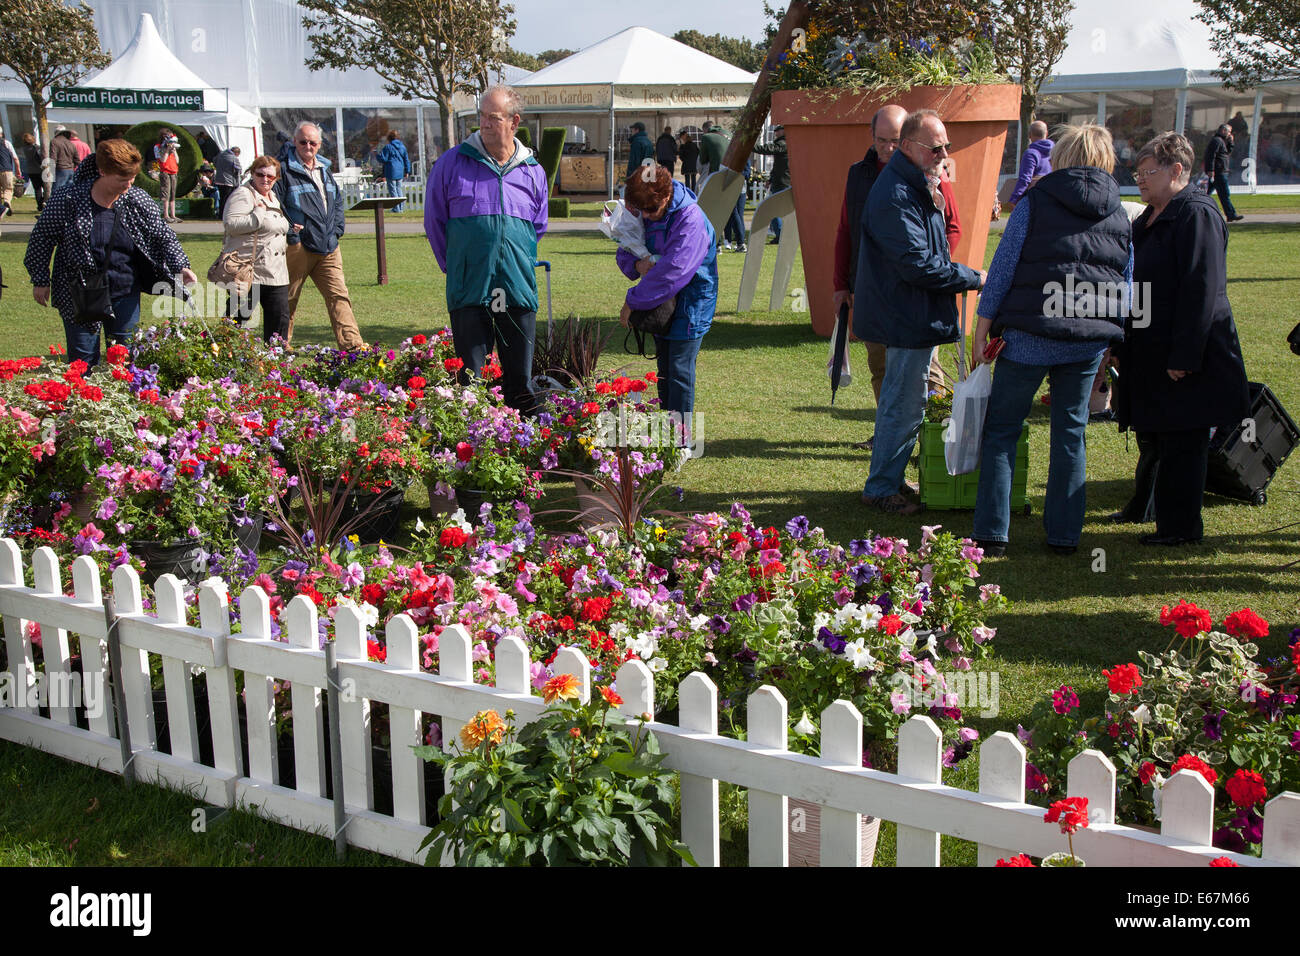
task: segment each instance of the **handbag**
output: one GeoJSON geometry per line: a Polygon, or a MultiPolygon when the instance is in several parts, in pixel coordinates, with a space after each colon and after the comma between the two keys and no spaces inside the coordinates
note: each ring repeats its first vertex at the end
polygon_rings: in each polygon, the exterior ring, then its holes
{"type": "Polygon", "coordinates": [[[646,354],[646,336],[661,336],[666,334],[671,326],[676,305],[674,297],[649,310],[632,310],[629,316],[628,331],[625,335],[624,348],[626,352],[650,359],[658,356],[646,354]],[[634,335],[637,348],[634,354],[628,345],[628,338],[634,335]]]}
{"type": "MultiPolygon", "coordinates": [[[[69,283],[70,300],[72,308],[71,321],[80,327],[95,330],[101,324],[115,318],[109,280],[106,267],[100,263],[93,250],[87,243],[88,258],[95,262],[95,270],[83,269],[71,273],[69,283]]],[[[114,231],[117,228],[115,211],[114,231]]]]}
{"type": "Polygon", "coordinates": [[[251,254],[240,253],[233,250],[223,251],[209,269],[207,275],[209,281],[220,285],[242,289],[250,288],[254,282],[254,275],[257,252],[257,233],[253,232],[253,250],[251,254]]]}

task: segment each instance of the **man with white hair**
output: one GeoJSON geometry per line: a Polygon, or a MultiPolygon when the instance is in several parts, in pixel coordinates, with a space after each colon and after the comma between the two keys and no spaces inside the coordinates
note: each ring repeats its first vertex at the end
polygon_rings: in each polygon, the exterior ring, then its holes
{"type": "Polygon", "coordinates": [[[447,274],[447,302],[456,353],[463,363],[462,380],[484,368],[489,353],[496,347],[502,371],[504,393],[507,403],[525,413],[535,412],[536,400],[529,387],[532,370],[536,311],[539,305],[534,271],[538,242],[548,226],[548,189],[546,173],[531,151],[514,136],[521,121],[520,96],[508,86],[494,86],[480,100],[479,130],[456,148],[443,153],[429,174],[424,217],[426,234],[440,268],[447,274]]]}
{"type": "Polygon", "coordinates": [[[290,338],[303,283],[310,276],[324,298],[331,325],[340,349],[354,350],[366,347],[356,322],[344,276],[339,240],[346,228],[341,192],[330,172],[330,161],[318,154],[322,143],[321,129],[313,123],[301,122],[280,153],[281,173],[274,186],[277,198],[290,223],[286,253],[289,276],[290,338]]]}

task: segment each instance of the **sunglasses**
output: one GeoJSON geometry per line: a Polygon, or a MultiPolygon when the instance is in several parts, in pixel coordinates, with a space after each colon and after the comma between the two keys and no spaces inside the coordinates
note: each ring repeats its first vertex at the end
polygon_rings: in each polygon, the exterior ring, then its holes
{"type": "Polygon", "coordinates": [[[313,141],[301,139],[297,141],[298,145],[305,146],[309,146],[319,148],[320,144],[320,141],[313,141]]]}
{"type": "Polygon", "coordinates": [[[927,144],[921,143],[919,141],[911,140],[914,143],[923,147],[931,152],[933,156],[938,157],[943,151],[951,151],[953,144],[950,142],[931,146],[927,144]]]}

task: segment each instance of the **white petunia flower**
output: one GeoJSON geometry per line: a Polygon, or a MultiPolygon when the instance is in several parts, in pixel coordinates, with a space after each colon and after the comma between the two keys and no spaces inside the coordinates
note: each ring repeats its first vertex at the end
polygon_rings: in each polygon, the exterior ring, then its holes
{"type": "Polygon", "coordinates": [[[805,710],[802,714],[801,718],[793,728],[796,733],[803,736],[811,736],[816,733],[817,729],[805,710]]]}
{"type": "Polygon", "coordinates": [[[661,672],[667,668],[668,662],[663,657],[655,657],[648,662],[649,669],[654,673],[658,673],[661,672]]]}

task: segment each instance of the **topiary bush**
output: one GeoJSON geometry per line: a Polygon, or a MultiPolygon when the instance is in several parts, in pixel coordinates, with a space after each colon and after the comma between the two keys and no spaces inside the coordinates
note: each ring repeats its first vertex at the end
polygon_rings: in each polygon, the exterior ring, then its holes
{"type": "Polygon", "coordinates": [[[158,181],[148,176],[147,169],[154,160],[153,149],[163,128],[167,128],[175,133],[179,141],[177,156],[179,165],[176,194],[178,199],[188,194],[194,187],[197,181],[199,168],[203,161],[202,152],[195,139],[185,130],[176,124],[150,121],[129,128],[122,136],[140,151],[144,161],[134,183],[155,198],[160,198],[160,187],[158,181]]]}
{"type": "Polygon", "coordinates": [[[570,214],[570,200],[566,197],[552,198],[548,200],[548,218],[568,218],[570,214]]]}
{"type": "Polygon", "coordinates": [[[516,133],[516,138],[526,147],[532,150],[531,129],[526,125],[521,124],[516,133]]]}
{"type": "MultiPolygon", "coordinates": [[[[542,129],[540,150],[538,158],[546,173],[548,186],[548,195],[553,192],[556,179],[566,137],[566,130],[562,127],[547,127],[542,129]]],[[[567,207],[564,214],[568,216],[567,207]]]]}

